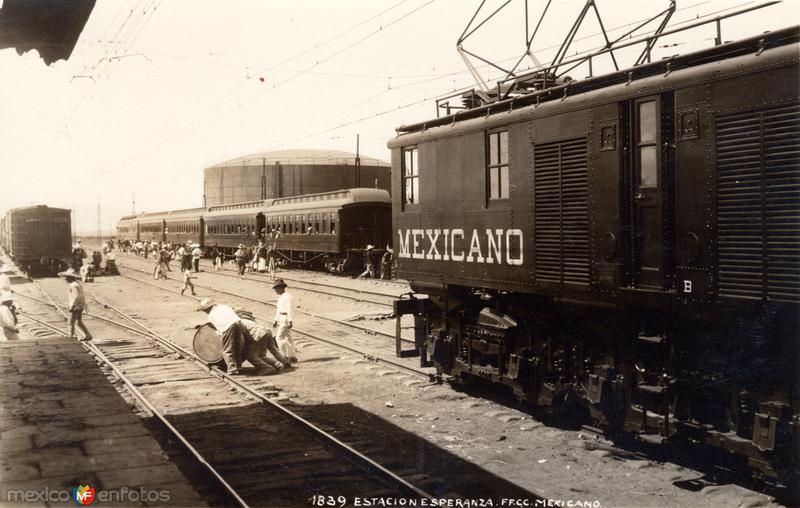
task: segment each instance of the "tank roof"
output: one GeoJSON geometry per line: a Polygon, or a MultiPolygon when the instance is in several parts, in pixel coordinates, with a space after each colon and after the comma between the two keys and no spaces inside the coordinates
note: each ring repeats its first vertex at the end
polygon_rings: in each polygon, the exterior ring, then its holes
{"type": "MultiPolygon", "coordinates": [[[[356,154],[343,151],[319,149],[292,149],[284,150],[259,152],[214,164],[209,167],[219,167],[249,165],[260,165],[264,163],[268,165],[280,164],[285,165],[355,165],[356,154]]],[[[360,156],[361,166],[391,167],[390,163],[372,157],[360,156]]]]}

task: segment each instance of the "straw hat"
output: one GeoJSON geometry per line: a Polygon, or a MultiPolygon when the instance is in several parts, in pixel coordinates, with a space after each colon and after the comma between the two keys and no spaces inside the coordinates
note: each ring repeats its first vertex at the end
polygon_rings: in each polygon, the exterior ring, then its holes
{"type": "Polygon", "coordinates": [[[276,289],[280,287],[287,287],[287,285],[284,281],[283,279],[277,279],[272,287],[274,289],[276,289]]]}
{"type": "Polygon", "coordinates": [[[196,311],[204,311],[210,309],[216,305],[211,299],[204,299],[203,298],[196,309],[196,311]]]}
{"type": "Polygon", "coordinates": [[[13,301],[13,297],[10,291],[1,291],[0,294],[0,303],[10,302],[13,301]]]}
{"type": "Polygon", "coordinates": [[[58,273],[59,278],[60,277],[68,278],[70,277],[74,278],[78,278],[81,276],[72,268],[70,268],[66,270],[66,271],[58,273]]]}
{"type": "Polygon", "coordinates": [[[375,248],[375,246],[371,244],[368,244],[365,250],[371,250],[375,248]]]}
{"type": "Polygon", "coordinates": [[[245,248],[245,245],[243,244],[239,244],[238,248],[245,248]]]}

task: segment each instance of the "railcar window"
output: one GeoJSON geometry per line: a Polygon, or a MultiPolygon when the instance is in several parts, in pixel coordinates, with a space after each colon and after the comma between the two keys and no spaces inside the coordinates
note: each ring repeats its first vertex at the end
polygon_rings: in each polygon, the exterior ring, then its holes
{"type": "Polygon", "coordinates": [[[419,198],[418,152],[417,147],[403,148],[402,175],[402,190],[403,188],[402,202],[410,204],[418,202],[419,198]]]}
{"type": "Polygon", "coordinates": [[[487,194],[489,200],[508,199],[510,193],[509,170],[508,131],[488,133],[488,149],[489,153],[487,169],[488,176],[487,180],[488,184],[487,194]]]}
{"type": "Polygon", "coordinates": [[[639,185],[642,187],[654,187],[658,185],[658,167],[656,143],[657,133],[657,114],[655,101],[647,101],[638,104],[638,133],[639,185]]]}

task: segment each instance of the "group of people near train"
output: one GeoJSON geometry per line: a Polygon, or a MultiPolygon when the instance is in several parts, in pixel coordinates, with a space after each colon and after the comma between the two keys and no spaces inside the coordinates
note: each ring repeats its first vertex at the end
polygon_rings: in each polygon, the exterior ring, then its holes
{"type": "Polygon", "coordinates": [[[100,250],[93,250],[90,258],[80,239],[78,239],[72,244],[71,264],[71,268],[79,274],[80,279],[84,282],[92,282],[95,276],[103,274],[110,275],[120,275],[116,264],[116,251],[113,240],[109,240],[104,242],[100,250]],[[105,258],[105,266],[102,265],[105,258]]]}
{"type": "MultiPolygon", "coordinates": [[[[224,364],[229,375],[241,375],[242,364],[246,361],[256,367],[256,374],[279,372],[292,367],[298,360],[295,346],[291,332],[293,325],[293,296],[286,290],[287,284],[280,278],[272,287],[277,294],[276,311],[272,326],[275,333],[258,320],[252,313],[241,309],[235,310],[227,305],[219,304],[209,299],[202,299],[196,310],[208,313],[208,322],[215,330],[219,338],[224,364]]],[[[58,275],[66,280],[68,292],[69,336],[76,337],[76,330],[82,331],[81,340],[90,341],[93,337],[83,321],[83,316],[87,309],[86,294],[81,282],[80,274],[71,267],[58,275]]],[[[8,269],[0,266],[0,320],[6,340],[16,340],[18,331],[16,317],[10,292],[10,283],[6,274],[8,269]]],[[[185,277],[192,271],[187,267],[184,271],[185,277]]]]}
{"type": "Polygon", "coordinates": [[[215,330],[221,343],[222,356],[228,375],[241,375],[243,362],[248,361],[255,369],[255,375],[279,372],[292,367],[298,360],[295,346],[291,332],[293,325],[293,296],[286,290],[287,284],[279,278],[272,287],[278,296],[276,304],[276,311],[272,326],[276,333],[259,321],[251,312],[215,302],[210,299],[202,299],[196,310],[208,314],[208,322],[215,330]]]}

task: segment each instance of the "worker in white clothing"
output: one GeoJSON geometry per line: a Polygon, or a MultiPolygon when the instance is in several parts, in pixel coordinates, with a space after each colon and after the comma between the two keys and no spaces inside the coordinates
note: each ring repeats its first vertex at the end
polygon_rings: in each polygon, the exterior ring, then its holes
{"type": "Polygon", "coordinates": [[[83,322],[82,317],[86,309],[86,298],[84,290],[80,282],[80,276],[72,267],[58,274],[61,277],[65,278],[68,285],[68,306],[70,314],[69,325],[69,336],[75,337],[75,331],[76,325],[85,333],[82,340],[91,341],[93,337],[83,322]]]}
{"type": "Polygon", "coordinates": [[[203,299],[196,310],[208,313],[208,321],[213,325],[221,337],[222,355],[227,367],[227,373],[231,375],[241,375],[241,366],[244,360],[249,361],[256,369],[257,373],[264,373],[265,370],[269,370],[269,366],[256,352],[253,341],[239,315],[230,306],[217,304],[208,299],[203,299]]]}
{"type": "Polygon", "coordinates": [[[7,291],[2,291],[0,294],[0,325],[2,328],[2,338],[7,341],[18,340],[18,336],[19,330],[17,326],[17,320],[13,308],[13,302],[11,293],[7,291]]]}
{"type": "Polygon", "coordinates": [[[296,349],[292,338],[291,331],[293,323],[293,296],[285,290],[287,286],[283,279],[278,279],[272,287],[278,295],[276,306],[276,313],[273,327],[278,327],[275,336],[280,352],[292,362],[297,362],[296,349]]]}

